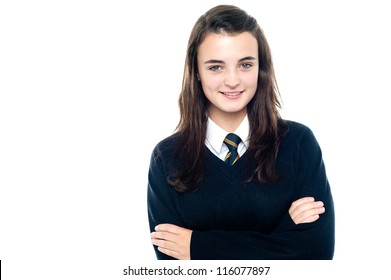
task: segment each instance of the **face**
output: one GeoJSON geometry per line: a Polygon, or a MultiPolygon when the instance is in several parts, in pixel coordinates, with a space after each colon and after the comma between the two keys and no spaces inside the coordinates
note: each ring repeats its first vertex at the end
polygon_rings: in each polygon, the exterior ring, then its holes
{"type": "Polygon", "coordinates": [[[206,37],[199,47],[197,60],[198,64],[198,75],[205,95],[210,103],[208,114],[214,121],[236,118],[243,118],[247,112],[247,105],[253,97],[257,88],[259,66],[258,53],[258,45],[256,40],[248,31],[234,36],[226,34],[218,34],[212,33],[206,36],[206,37]]]}

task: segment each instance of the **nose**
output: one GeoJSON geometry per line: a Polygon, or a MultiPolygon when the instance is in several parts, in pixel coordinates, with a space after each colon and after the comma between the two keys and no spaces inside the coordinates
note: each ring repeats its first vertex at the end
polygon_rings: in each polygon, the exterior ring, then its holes
{"type": "Polygon", "coordinates": [[[239,74],[236,69],[231,69],[233,70],[227,70],[225,73],[224,80],[224,84],[229,87],[233,88],[239,85],[240,83],[240,79],[239,74]]]}

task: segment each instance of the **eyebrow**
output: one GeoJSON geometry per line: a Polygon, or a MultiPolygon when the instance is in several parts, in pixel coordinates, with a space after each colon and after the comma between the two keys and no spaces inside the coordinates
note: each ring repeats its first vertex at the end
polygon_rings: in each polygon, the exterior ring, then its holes
{"type": "MultiPolygon", "coordinates": [[[[205,60],[204,64],[224,64],[224,61],[220,60],[213,59],[206,61],[205,60]]],[[[247,56],[247,57],[242,58],[238,61],[240,62],[250,60],[256,60],[256,58],[251,56],[247,56]]]]}

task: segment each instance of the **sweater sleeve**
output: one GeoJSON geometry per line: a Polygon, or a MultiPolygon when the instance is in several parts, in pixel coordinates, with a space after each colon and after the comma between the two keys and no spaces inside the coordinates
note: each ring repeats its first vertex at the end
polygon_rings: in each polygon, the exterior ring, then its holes
{"type": "Polygon", "coordinates": [[[332,196],[323,161],[321,150],[311,130],[307,129],[299,142],[299,152],[297,158],[297,172],[295,187],[295,200],[305,196],[312,196],[324,202],[326,211],[316,222],[296,225],[287,213],[273,232],[267,234],[251,231],[225,231],[221,230],[193,231],[191,242],[191,259],[293,259],[332,259],[334,252],[334,208],[332,196]]]}
{"type": "MultiPolygon", "coordinates": [[[[150,232],[153,232],[155,227],[159,224],[166,223],[174,224],[178,226],[185,227],[179,214],[178,208],[177,195],[174,189],[167,184],[167,177],[158,146],[152,153],[148,175],[147,205],[148,209],[148,215],[150,230],[150,232]]],[[[154,248],[157,259],[162,260],[172,260],[175,259],[158,251],[157,246],[153,246],[154,248]]]]}

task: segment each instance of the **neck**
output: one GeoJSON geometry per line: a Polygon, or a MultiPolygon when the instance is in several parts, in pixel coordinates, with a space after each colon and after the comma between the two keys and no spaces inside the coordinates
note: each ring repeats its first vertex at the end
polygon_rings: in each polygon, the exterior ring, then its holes
{"type": "Polygon", "coordinates": [[[228,132],[234,132],[239,126],[243,120],[247,113],[245,109],[244,111],[232,113],[224,113],[214,114],[211,112],[209,112],[209,116],[215,123],[228,132]]]}

